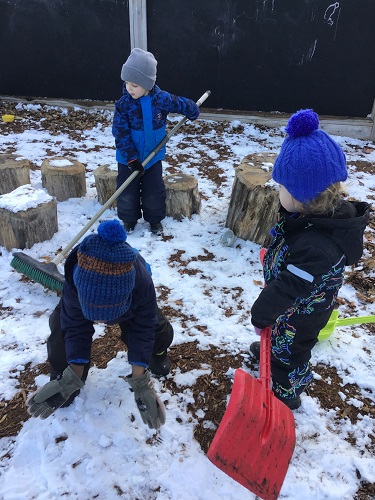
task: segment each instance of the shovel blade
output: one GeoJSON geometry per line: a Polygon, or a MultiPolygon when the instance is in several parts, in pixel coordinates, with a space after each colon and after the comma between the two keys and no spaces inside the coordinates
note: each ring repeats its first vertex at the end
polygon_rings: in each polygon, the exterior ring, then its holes
{"type": "Polygon", "coordinates": [[[275,397],[270,389],[264,387],[259,380],[255,379],[239,368],[235,373],[233,388],[229,403],[226,411],[207,454],[209,460],[229,476],[249,490],[265,500],[276,500],[279,494],[295,447],[295,426],[293,414],[290,409],[275,397]]]}

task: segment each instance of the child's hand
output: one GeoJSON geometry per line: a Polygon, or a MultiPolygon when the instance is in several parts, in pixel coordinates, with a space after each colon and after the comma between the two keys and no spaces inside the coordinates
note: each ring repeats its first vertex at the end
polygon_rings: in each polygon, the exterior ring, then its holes
{"type": "Polygon", "coordinates": [[[260,336],[261,334],[262,329],[254,326],[254,329],[257,335],[260,336]]]}
{"type": "Polygon", "coordinates": [[[144,168],[142,164],[139,160],[140,159],[133,159],[135,160],[131,160],[128,164],[128,166],[132,171],[133,172],[137,171],[139,172],[139,176],[142,176],[144,173],[144,168]]]}
{"type": "Polygon", "coordinates": [[[77,375],[72,367],[68,366],[63,372],[61,377],[55,380],[48,382],[29,397],[26,403],[28,413],[33,417],[38,417],[45,419],[51,415],[57,409],[63,405],[75,391],[81,389],[84,385],[84,381],[77,375]]]}
{"type": "Polygon", "coordinates": [[[197,117],[198,119],[199,113],[200,115],[199,107],[196,105],[194,109],[190,112],[188,116],[189,120],[194,121],[197,117]]]}
{"type": "Polygon", "coordinates": [[[164,404],[157,395],[153,387],[153,385],[150,379],[150,372],[146,371],[144,374],[135,376],[134,374],[126,377],[127,382],[129,383],[134,393],[134,397],[142,419],[144,423],[148,425],[149,428],[154,429],[158,429],[166,422],[166,413],[164,404]]]}

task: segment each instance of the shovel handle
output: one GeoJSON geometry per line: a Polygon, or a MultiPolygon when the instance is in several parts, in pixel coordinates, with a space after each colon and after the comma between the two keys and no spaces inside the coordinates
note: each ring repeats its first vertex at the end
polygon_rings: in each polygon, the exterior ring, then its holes
{"type": "Polygon", "coordinates": [[[69,252],[80,239],[109,207],[113,202],[121,193],[132,181],[136,177],[137,177],[140,171],[134,171],[129,177],[117,190],[107,201],[100,209],[68,244],[51,262],[56,265],[60,263],[67,255],[69,252]]]}
{"type": "MultiPolygon", "coordinates": [[[[100,217],[112,204],[140,172],[135,170],[129,177],[115,192],[100,209],[81,230],[51,262],[56,265],[60,263],[65,258],[69,252],[80,239],[100,217]]],[[[164,147],[169,140],[187,120],[187,117],[183,117],[163,139],[159,143],[142,162],[143,167],[164,147]]],[[[211,91],[207,90],[196,103],[198,107],[211,95],[211,91]]]]}
{"type": "Polygon", "coordinates": [[[271,352],[271,327],[267,327],[262,329],[261,333],[260,348],[260,379],[262,386],[268,391],[266,392],[271,392],[270,388],[271,376],[271,368],[270,364],[271,352]]]}
{"type": "Polygon", "coordinates": [[[265,393],[264,419],[262,433],[263,438],[268,435],[272,428],[272,400],[273,394],[270,386],[271,380],[271,327],[262,328],[261,334],[260,347],[260,381],[265,393]]]}
{"type": "Polygon", "coordinates": [[[366,316],[358,317],[346,318],[338,319],[336,322],[335,326],[342,326],[355,324],[359,324],[374,323],[375,321],[375,316],[373,315],[371,316],[366,316]]]}

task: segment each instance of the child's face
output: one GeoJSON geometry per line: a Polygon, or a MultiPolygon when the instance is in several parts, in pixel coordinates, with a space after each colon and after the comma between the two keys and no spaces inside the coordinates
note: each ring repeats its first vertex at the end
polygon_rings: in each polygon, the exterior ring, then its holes
{"type": "Polygon", "coordinates": [[[289,212],[296,212],[296,206],[295,201],[291,194],[289,193],[285,187],[280,184],[279,187],[279,197],[281,205],[289,212]]]}
{"type": "Polygon", "coordinates": [[[149,91],[140,86],[135,84],[131,82],[126,82],[126,89],[133,99],[137,99],[148,94],[149,91]]]}

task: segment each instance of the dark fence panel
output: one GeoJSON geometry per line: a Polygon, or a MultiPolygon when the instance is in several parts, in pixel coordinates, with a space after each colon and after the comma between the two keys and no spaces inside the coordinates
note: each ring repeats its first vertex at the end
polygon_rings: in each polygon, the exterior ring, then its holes
{"type": "MultiPolygon", "coordinates": [[[[375,0],[343,0],[337,3],[321,0],[147,0],[148,47],[158,59],[158,84],[167,90],[196,99],[208,88],[213,94],[206,103],[206,107],[258,111],[292,112],[302,107],[312,107],[320,114],[364,117],[370,113],[375,95],[375,0]]],[[[128,0],[0,0],[0,94],[9,95],[82,99],[115,100],[121,93],[120,68],[130,51],[128,0]]]]}
{"type": "Polygon", "coordinates": [[[196,98],[209,88],[212,92],[207,107],[246,110],[292,112],[303,107],[313,107],[318,113],[342,116],[367,116],[371,111],[375,95],[375,0],[344,0],[337,2],[322,0],[148,0],[148,46],[158,59],[158,82],[161,87],[178,94],[196,98]]]}
{"type": "Polygon", "coordinates": [[[57,97],[75,99],[113,100],[121,95],[121,85],[120,73],[121,67],[130,50],[128,1],[104,0],[0,0],[0,95],[10,95],[44,97],[57,97]]]}

